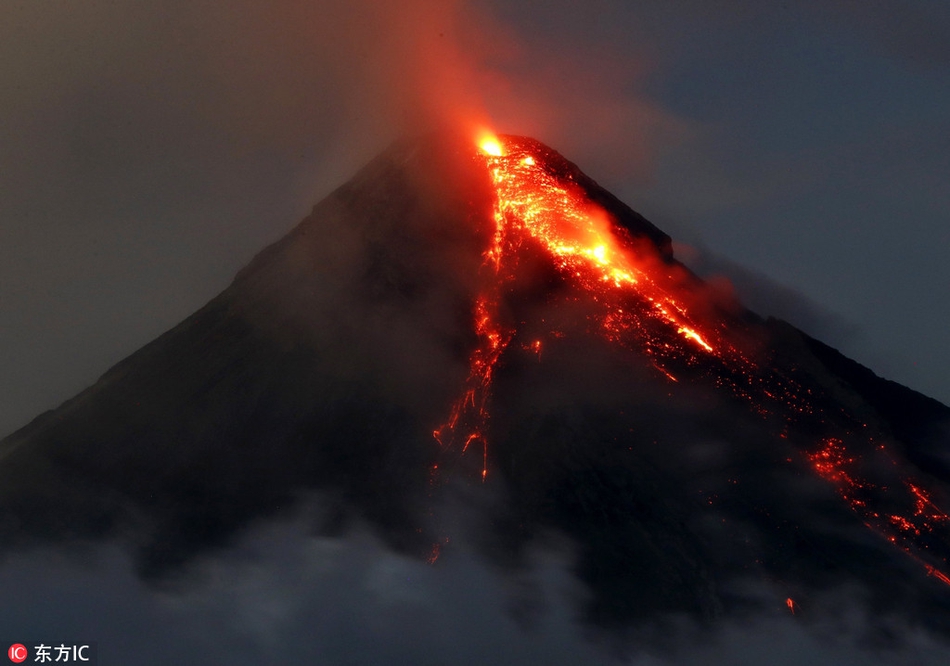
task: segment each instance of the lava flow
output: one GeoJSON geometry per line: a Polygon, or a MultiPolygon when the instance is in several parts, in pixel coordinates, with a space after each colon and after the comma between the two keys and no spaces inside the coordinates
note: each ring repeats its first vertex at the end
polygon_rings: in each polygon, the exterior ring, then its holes
{"type": "MultiPolygon", "coordinates": [[[[610,343],[641,353],[663,377],[674,383],[682,371],[724,390],[748,405],[755,415],[781,423],[782,429],[799,419],[852,434],[861,426],[850,415],[825,415],[822,400],[810,389],[804,388],[790,372],[757,365],[730,338],[730,323],[718,315],[698,314],[672,263],[660,258],[654,246],[643,249],[599,207],[563,167],[546,163],[548,156],[539,151],[537,144],[519,139],[487,137],[480,141],[478,158],[486,163],[495,189],[494,234],[482,257],[481,276],[483,286],[474,302],[474,326],[478,341],[470,357],[465,389],[453,405],[447,422],[433,432],[443,448],[459,447],[464,453],[474,441],[481,444],[483,481],[488,474],[488,433],[492,380],[505,351],[520,331],[501,317],[501,301],[516,279],[520,250],[539,246],[562,278],[594,308],[588,318],[594,331],[610,343]]],[[[867,457],[847,451],[842,438],[827,437],[805,457],[817,475],[835,485],[841,497],[865,524],[922,564],[930,574],[950,586],[950,578],[926,560],[947,564],[938,552],[945,549],[950,518],[934,504],[920,482],[905,476],[896,484],[863,473],[861,464],[889,456],[881,445],[863,442],[867,457]]],[[[542,342],[536,339],[524,347],[540,354],[542,342]]]]}
{"type": "MultiPolygon", "coordinates": [[[[919,552],[932,550],[937,532],[950,526],[950,517],[933,502],[929,493],[913,480],[905,478],[900,479],[899,490],[880,485],[864,477],[860,467],[867,465],[867,460],[849,453],[842,440],[835,438],[824,438],[819,449],[807,455],[818,475],[835,484],[842,499],[860,516],[867,527],[881,534],[889,541],[916,559],[920,559],[919,552]],[[885,511],[884,506],[892,507],[885,511]]],[[[950,576],[923,561],[929,574],[950,586],[950,576]]],[[[875,447],[874,454],[885,463],[895,464],[882,445],[875,447]]]]}
{"type": "MultiPolygon", "coordinates": [[[[479,341],[470,358],[470,371],[465,390],[453,406],[448,421],[433,432],[442,446],[460,441],[463,453],[474,441],[481,441],[483,458],[482,477],[487,477],[487,443],[488,405],[494,369],[516,331],[503,325],[498,315],[499,301],[507,283],[514,279],[518,250],[529,240],[542,244],[560,272],[595,300],[608,299],[612,293],[632,295],[649,307],[625,307],[622,300],[608,306],[599,321],[603,333],[609,340],[636,327],[643,337],[656,324],[682,337],[695,353],[716,354],[711,333],[702,333],[688,315],[685,307],[664,290],[627,249],[620,246],[611,231],[608,218],[591,205],[581,187],[571,182],[564,183],[538,163],[533,155],[515,142],[502,143],[494,137],[484,139],[479,147],[490,171],[496,195],[493,214],[495,229],[491,245],[483,254],[482,270],[487,284],[475,301],[475,329],[479,341]]],[[[661,358],[681,350],[657,339],[648,349],[656,368],[672,380],[676,378],[662,366],[661,358]]],[[[538,353],[542,342],[534,341],[531,346],[538,353]]]]}

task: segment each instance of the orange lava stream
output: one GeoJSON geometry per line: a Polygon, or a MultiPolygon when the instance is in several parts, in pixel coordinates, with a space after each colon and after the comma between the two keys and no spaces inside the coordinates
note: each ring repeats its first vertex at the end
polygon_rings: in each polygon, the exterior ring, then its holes
{"type": "MultiPolygon", "coordinates": [[[[677,383],[676,370],[689,367],[748,404],[753,412],[764,418],[779,418],[787,423],[803,416],[818,418],[822,413],[810,389],[803,388],[794,378],[775,370],[760,368],[726,339],[727,326],[724,322],[701,321],[687,310],[686,299],[672,296],[679,288],[658,257],[642,256],[631,243],[619,240],[605,211],[590,202],[585,191],[568,177],[556,175],[517,141],[489,137],[481,141],[479,156],[490,172],[496,195],[493,213],[495,228],[492,241],[483,255],[481,273],[484,285],[474,302],[474,327],[478,342],[469,359],[469,373],[463,393],[452,406],[448,420],[432,433],[443,449],[456,448],[464,452],[477,440],[482,446],[482,480],[487,479],[489,406],[493,378],[501,358],[518,331],[502,322],[499,303],[515,277],[519,250],[527,245],[541,246],[564,280],[598,306],[600,314],[591,317],[601,335],[610,342],[645,353],[660,374],[677,383]]],[[[865,524],[923,565],[929,574],[950,586],[950,577],[922,559],[939,557],[931,548],[936,527],[950,528],[950,517],[935,505],[919,483],[904,477],[902,492],[869,480],[861,471],[862,458],[848,452],[841,438],[826,437],[806,458],[817,475],[835,485],[840,496],[865,524]]],[[[536,340],[521,347],[541,355],[542,341],[536,340]]],[[[887,456],[882,446],[875,446],[875,453],[887,456]]],[[[789,609],[794,613],[794,601],[788,600],[789,609]]]]}
{"type": "MultiPolygon", "coordinates": [[[[542,244],[563,274],[572,278],[575,284],[593,296],[609,296],[610,292],[631,293],[647,300],[652,306],[653,316],[663,321],[685,339],[707,353],[714,353],[714,347],[706,340],[711,336],[699,332],[697,324],[691,321],[684,306],[661,288],[653,278],[638,262],[630,250],[620,246],[610,228],[610,222],[604,213],[590,204],[581,188],[571,183],[562,183],[536,162],[534,157],[512,146],[509,152],[500,155],[486,154],[497,194],[501,222],[512,242],[519,244],[530,238],[542,244]]],[[[623,315],[623,308],[612,309],[612,315],[623,315]]]]}
{"type": "Polygon", "coordinates": [[[476,301],[475,329],[480,341],[470,357],[470,372],[464,394],[453,405],[448,421],[434,431],[433,436],[443,447],[448,446],[459,433],[460,427],[465,426],[462,453],[466,452],[473,442],[481,440],[483,456],[482,475],[483,481],[487,476],[487,441],[485,433],[489,416],[488,403],[493,375],[498,362],[512,336],[512,332],[504,330],[497,324],[497,299],[482,295],[476,301]]]}
{"type": "MultiPolygon", "coordinates": [[[[650,307],[624,307],[622,299],[608,305],[599,325],[609,340],[633,328],[646,329],[638,311],[688,342],[697,353],[715,354],[711,334],[701,332],[683,305],[666,292],[637,261],[630,249],[619,246],[605,214],[589,203],[583,189],[573,183],[562,183],[524,150],[489,137],[480,144],[481,154],[491,174],[496,196],[493,214],[496,227],[491,245],[483,254],[482,270],[487,284],[475,300],[474,325],[479,342],[469,358],[469,374],[463,394],[453,405],[448,420],[432,433],[441,446],[459,445],[464,453],[473,442],[481,441],[483,454],[482,479],[487,477],[487,428],[492,378],[498,362],[516,332],[503,326],[498,315],[500,297],[509,281],[513,279],[517,250],[530,241],[541,244],[562,274],[595,300],[608,299],[612,293],[634,297],[650,307]]],[[[676,378],[656,358],[656,368],[674,382],[676,378]]],[[[540,355],[541,341],[535,341],[530,348],[540,355]]]]}

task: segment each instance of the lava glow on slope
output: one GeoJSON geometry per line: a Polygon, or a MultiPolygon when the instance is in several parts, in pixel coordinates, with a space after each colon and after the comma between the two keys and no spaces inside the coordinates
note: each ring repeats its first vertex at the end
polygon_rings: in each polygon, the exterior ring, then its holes
{"type": "MultiPolygon", "coordinates": [[[[824,423],[822,409],[814,395],[787,372],[759,366],[729,340],[729,323],[689,311],[691,298],[673,275],[671,265],[648,251],[642,252],[569,175],[548,166],[534,144],[517,139],[483,135],[477,140],[478,156],[489,170],[496,195],[493,212],[495,228],[481,265],[483,287],[474,302],[474,327],[478,342],[469,358],[469,375],[462,395],[453,403],[448,420],[433,432],[443,448],[459,447],[463,453],[476,441],[481,447],[483,481],[488,475],[489,404],[494,374],[505,352],[520,331],[501,317],[501,300],[515,279],[520,251],[528,246],[541,247],[559,274],[597,313],[588,317],[592,331],[613,344],[643,354],[661,376],[674,383],[681,371],[709,382],[748,405],[754,414],[788,424],[805,417],[824,423]]],[[[896,485],[872,479],[861,472],[863,459],[880,458],[893,463],[882,446],[866,442],[859,449],[871,452],[865,456],[849,452],[841,438],[827,437],[805,455],[815,474],[835,485],[840,496],[867,526],[923,564],[928,573],[950,586],[950,577],[927,561],[946,562],[938,553],[936,531],[950,529],[950,518],[934,504],[919,482],[902,477],[896,485]]],[[[534,340],[523,347],[541,355],[542,340],[534,340]]],[[[861,426],[847,416],[847,430],[852,433],[861,426]]]]}
{"type": "MultiPolygon", "coordinates": [[[[465,452],[474,441],[481,441],[483,458],[482,477],[487,477],[487,442],[488,402],[493,374],[500,358],[516,332],[503,326],[498,315],[499,301],[507,283],[514,278],[518,249],[532,240],[546,250],[560,271],[594,300],[610,300],[614,294],[648,301],[648,307],[624,307],[622,299],[607,308],[599,324],[607,339],[624,335],[630,328],[645,328],[644,317],[675,333],[698,353],[715,354],[710,334],[701,333],[688,316],[685,307],[666,292],[636,260],[631,251],[619,246],[606,215],[591,205],[581,187],[571,182],[564,182],[546,171],[525,148],[489,135],[479,140],[481,155],[490,170],[496,194],[494,212],[495,231],[491,245],[484,253],[482,269],[487,275],[486,286],[475,302],[475,329],[480,341],[470,357],[470,373],[464,393],[454,404],[448,421],[433,432],[435,437],[444,447],[457,440],[465,452]]],[[[676,380],[657,360],[654,366],[668,378],[676,380]]],[[[541,341],[532,342],[533,351],[540,352],[541,341]]],[[[657,340],[656,348],[675,349],[657,340]]]]}
{"type": "MultiPolygon", "coordinates": [[[[829,437],[822,440],[818,449],[807,455],[818,475],[835,484],[840,495],[861,518],[867,527],[881,534],[889,541],[919,561],[919,553],[931,551],[938,531],[947,529],[950,517],[933,502],[929,494],[912,479],[901,478],[898,491],[865,479],[860,469],[868,461],[849,453],[841,439],[829,437]],[[890,510],[883,510],[883,506],[891,506],[890,510]]],[[[950,586],[950,576],[923,561],[930,574],[950,586]]],[[[885,464],[895,464],[881,444],[872,453],[885,464]]]]}

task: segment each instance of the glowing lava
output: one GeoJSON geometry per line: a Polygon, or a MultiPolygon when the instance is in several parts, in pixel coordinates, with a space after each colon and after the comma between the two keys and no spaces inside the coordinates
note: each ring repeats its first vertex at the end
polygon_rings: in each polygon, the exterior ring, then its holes
{"type": "Polygon", "coordinates": [[[501,145],[495,137],[485,137],[479,144],[480,149],[487,155],[497,157],[501,157],[503,153],[501,145]]]}
{"type": "MultiPolygon", "coordinates": [[[[783,425],[779,437],[787,437],[785,427],[803,417],[828,428],[820,399],[787,372],[757,365],[728,340],[731,324],[721,317],[691,313],[690,298],[672,263],[660,258],[655,246],[637,242],[593,202],[564,166],[546,164],[546,158],[532,142],[483,134],[477,139],[478,157],[489,169],[495,192],[493,237],[483,254],[480,277],[483,285],[474,303],[474,328],[478,341],[469,358],[469,373],[463,393],[453,404],[448,420],[433,432],[435,437],[446,450],[454,447],[464,452],[476,441],[482,448],[482,479],[487,478],[489,409],[493,377],[501,359],[518,332],[516,325],[503,322],[500,303],[515,281],[521,250],[540,247],[562,280],[593,308],[588,318],[594,331],[609,342],[645,355],[660,374],[675,383],[681,370],[726,391],[747,404],[754,414],[783,425]]],[[[848,451],[841,437],[826,437],[806,458],[817,475],[835,485],[841,497],[866,525],[921,563],[930,574],[950,586],[950,577],[926,561],[939,557],[931,547],[939,541],[934,532],[950,527],[950,517],[937,507],[918,481],[903,477],[894,485],[863,473],[865,463],[885,461],[874,469],[895,468],[883,446],[865,442],[866,456],[848,451]]],[[[838,414],[827,422],[849,433],[861,426],[851,416],[838,414]]],[[[543,341],[535,339],[520,346],[540,356],[543,341]]],[[[790,611],[796,611],[793,600],[786,600],[790,611]]]]}
{"type": "MultiPolygon", "coordinates": [[[[496,226],[492,242],[483,255],[482,272],[486,285],[475,301],[475,330],[479,341],[470,357],[470,370],[463,395],[454,403],[448,420],[432,433],[444,448],[456,443],[465,451],[474,441],[481,441],[483,457],[482,478],[487,476],[487,427],[490,416],[488,406],[494,369],[516,331],[503,325],[498,315],[500,297],[508,283],[514,279],[518,250],[529,243],[541,244],[561,274],[595,301],[609,301],[598,322],[607,339],[639,328],[644,335],[657,326],[682,337],[698,353],[713,354],[712,333],[701,333],[696,322],[691,320],[684,305],[670,295],[644,267],[630,248],[621,247],[611,230],[607,214],[590,203],[583,189],[548,172],[526,149],[513,142],[504,143],[495,136],[481,136],[477,142],[491,174],[496,194],[493,217],[496,226]]],[[[676,378],[662,366],[663,344],[657,339],[654,366],[674,382],[676,378]]],[[[680,350],[666,344],[668,355],[679,355],[680,350]]],[[[542,341],[536,341],[532,346],[539,354],[542,341]]]]}
{"type": "MultiPolygon", "coordinates": [[[[611,230],[609,220],[604,212],[590,203],[581,187],[571,182],[564,182],[550,173],[522,148],[512,145],[503,155],[485,151],[497,194],[496,218],[503,239],[503,248],[512,252],[530,239],[540,243],[554,261],[560,272],[593,297],[610,297],[611,293],[633,295],[650,303],[653,317],[663,321],[677,333],[706,352],[715,351],[688,316],[685,307],[662,288],[636,257],[630,248],[621,247],[611,230]]],[[[615,306],[612,315],[623,315],[623,309],[615,306]]]]}
{"type": "MultiPolygon", "coordinates": [[[[834,484],[843,500],[861,517],[867,527],[883,535],[887,540],[918,560],[923,552],[931,550],[933,536],[950,524],[950,517],[931,500],[930,495],[911,479],[900,479],[899,489],[881,485],[865,477],[861,470],[862,466],[867,466],[868,460],[848,453],[842,440],[835,438],[824,438],[818,449],[807,455],[818,475],[834,484]]],[[[923,563],[929,574],[950,586],[950,577],[930,564],[923,563]]],[[[882,445],[874,449],[878,463],[895,465],[882,445]]]]}

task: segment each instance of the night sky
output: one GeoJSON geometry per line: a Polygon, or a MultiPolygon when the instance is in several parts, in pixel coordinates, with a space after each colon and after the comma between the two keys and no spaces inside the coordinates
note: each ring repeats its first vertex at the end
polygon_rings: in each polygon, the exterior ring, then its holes
{"type": "Polygon", "coordinates": [[[946,262],[950,208],[950,5],[941,1],[652,2],[520,3],[220,2],[43,2],[4,2],[0,28],[0,435],[7,434],[95,381],[107,368],[184,318],[220,291],[260,248],[282,236],[319,200],[398,136],[453,123],[487,122],[501,132],[532,135],[558,150],[679,241],[678,255],[702,272],[725,272],[754,309],[783,316],[888,377],[948,403],[950,269],[946,262]]]}

